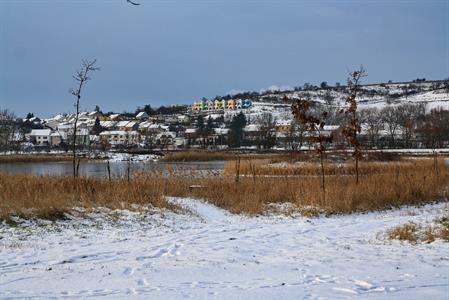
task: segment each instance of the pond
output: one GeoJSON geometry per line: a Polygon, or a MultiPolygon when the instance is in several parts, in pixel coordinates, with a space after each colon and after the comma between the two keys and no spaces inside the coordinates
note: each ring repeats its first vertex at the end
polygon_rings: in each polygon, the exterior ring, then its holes
{"type": "MultiPolygon", "coordinates": [[[[222,172],[225,162],[221,161],[193,162],[173,162],[151,161],[130,162],[130,167],[131,173],[142,172],[148,172],[158,170],[167,170],[171,169],[180,174],[189,174],[193,171],[197,171],[205,173],[208,171],[215,171],[222,172]]],[[[60,162],[32,162],[0,163],[0,172],[20,174],[49,175],[62,176],[66,175],[68,176],[73,175],[72,162],[68,161],[60,162]]],[[[82,176],[108,177],[107,161],[99,160],[93,161],[81,162],[79,169],[79,175],[82,176]]],[[[110,163],[111,177],[123,177],[127,175],[128,163],[125,161],[115,161],[110,163]]]]}

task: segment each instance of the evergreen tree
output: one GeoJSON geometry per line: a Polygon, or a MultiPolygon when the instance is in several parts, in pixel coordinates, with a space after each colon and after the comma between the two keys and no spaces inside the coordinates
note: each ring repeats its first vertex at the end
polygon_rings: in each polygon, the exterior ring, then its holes
{"type": "Polygon", "coordinates": [[[245,115],[241,112],[238,115],[234,116],[230,125],[230,130],[228,142],[230,147],[240,147],[243,139],[243,128],[246,126],[247,122],[245,115]]]}
{"type": "Polygon", "coordinates": [[[96,135],[100,134],[103,130],[104,132],[104,128],[101,126],[100,119],[97,117],[95,120],[94,127],[93,125],[92,132],[95,136],[96,135]]]}

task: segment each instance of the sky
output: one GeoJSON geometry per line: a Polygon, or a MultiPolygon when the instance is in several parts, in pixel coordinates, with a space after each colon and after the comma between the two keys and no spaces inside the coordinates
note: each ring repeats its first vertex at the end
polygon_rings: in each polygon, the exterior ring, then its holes
{"type": "Polygon", "coordinates": [[[103,111],[134,111],[136,107],[149,104],[155,107],[162,105],[190,103],[197,99],[226,94],[233,91],[258,91],[273,86],[286,87],[301,86],[307,82],[312,84],[345,82],[349,70],[357,68],[362,64],[367,71],[366,83],[412,80],[416,78],[439,79],[449,78],[449,0],[340,0],[317,1],[286,0],[140,0],[140,6],[129,5],[124,0],[0,0],[0,108],[12,110],[20,117],[30,112],[43,117],[74,111],[72,95],[68,92],[76,83],[71,76],[80,68],[82,59],[97,59],[97,64],[101,69],[91,75],[92,79],[83,90],[80,106],[85,110],[92,110],[98,104],[103,111]]]}

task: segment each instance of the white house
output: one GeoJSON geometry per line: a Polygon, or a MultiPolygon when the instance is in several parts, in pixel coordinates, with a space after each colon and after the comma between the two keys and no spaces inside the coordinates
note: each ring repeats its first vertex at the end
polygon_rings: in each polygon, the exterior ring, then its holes
{"type": "Polygon", "coordinates": [[[49,129],[33,129],[30,134],[30,142],[31,142],[36,145],[48,145],[50,144],[50,140],[51,130],[49,129]]]}
{"type": "Polygon", "coordinates": [[[140,136],[140,132],[134,131],[114,130],[116,131],[104,131],[100,133],[100,139],[104,141],[105,139],[109,144],[114,145],[133,145],[139,143],[140,136]]]}

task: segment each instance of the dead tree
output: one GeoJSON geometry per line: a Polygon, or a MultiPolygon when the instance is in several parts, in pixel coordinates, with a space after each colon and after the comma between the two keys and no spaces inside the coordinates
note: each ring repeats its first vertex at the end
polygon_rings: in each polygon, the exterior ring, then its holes
{"type": "Polygon", "coordinates": [[[326,198],[325,195],[325,178],[324,159],[326,151],[326,144],[332,142],[332,138],[322,133],[325,125],[324,119],[326,119],[327,115],[325,111],[320,114],[320,118],[313,116],[310,112],[310,100],[299,99],[293,104],[291,108],[295,119],[300,125],[310,132],[309,136],[311,141],[315,144],[315,148],[318,154],[319,154],[321,170],[321,185],[323,193],[324,202],[326,198]]]}
{"type": "Polygon", "coordinates": [[[80,110],[80,102],[83,86],[92,78],[88,77],[89,73],[100,69],[97,67],[95,67],[96,59],[89,61],[91,60],[82,59],[82,66],[80,70],[76,72],[76,73],[73,77],[77,82],[77,87],[69,91],[75,98],[75,103],[74,105],[76,110],[74,126],[73,131],[72,146],[73,162],[73,176],[75,179],[78,175],[78,171],[76,159],[77,159],[76,146],[76,140],[77,128],[80,110]]]}
{"type": "Polygon", "coordinates": [[[359,160],[362,155],[361,150],[361,146],[358,140],[358,135],[361,131],[361,127],[360,122],[357,115],[357,104],[356,99],[360,90],[360,83],[362,78],[366,76],[366,73],[362,65],[359,70],[351,72],[347,84],[349,89],[349,93],[345,101],[348,106],[340,112],[349,115],[349,123],[343,128],[342,133],[344,137],[348,140],[349,144],[353,147],[353,151],[352,155],[355,160],[356,178],[356,183],[359,184],[359,160]]]}

